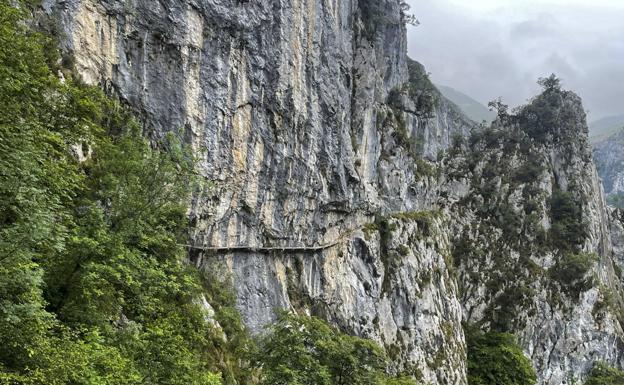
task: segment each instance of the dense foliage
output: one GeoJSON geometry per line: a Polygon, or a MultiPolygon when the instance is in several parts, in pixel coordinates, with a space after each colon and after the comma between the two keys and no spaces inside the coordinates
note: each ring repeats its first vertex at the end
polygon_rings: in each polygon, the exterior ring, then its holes
{"type": "Polygon", "coordinates": [[[567,103],[566,100],[574,94],[570,91],[565,91],[561,89],[560,81],[554,74],[549,77],[541,79],[537,82],[543,87],[543,93],[532,99],[530,103],[522,107],[514,117],[515,120],[529,136],[540,142],[545,142],[553,139],[556,141],[567,138],[569,128],[577,126],[577,113],[574,105],[567,103]]]}
{"type": "Polygon", "coordinates": [[[535,372],[529,359],[525,357],[514,336],[510,334],[490,332],[485,333],[468,327],[466,333],[468,352],[468,385],[534,385],[537,381],[535,372]]]}
{"type": "Polygon", "coordinates": [[[196,272],[183,262],[186,221],[186,203],[192,184],[192,162],[174,137],[167,137],[159,143],[160,150],[154,150],[142,136],[138,127],[120,105],[107,98],[96,88],[84,86],[70,78],[61,83],[50,68],[58,62],[52,41],[27,29],[28,5],[1,0],[0,6],[0,196],[0,382],[10,384],[218,384],[220,367],[213,342],[222,339],[219,331],[210,326],[198,297],[202,292],[201,280],[196,272]]]}
{"type": "Polygon", "coordinates": [[[568,294],[573,298],[578,298],[581,293],[590,289],[594,284],[593,278],[587,274],[599,259],[596,254],[578,253],[580,254],[569,253],[565,253],[558,256],[556,263],[549,271],[550,277],[557,281],[564,290],[568,294]]]}
{"type": "Polygon", "coordinates": [[[559,190],[554,190],[550,202],[550,212],[552,220],[552,227],[550,231],[553,246],[561,250],[578,251],[582,245],[587,236],[587,224],[583,220],[581,203],[576,199],[574,199],[571,193],[559,190]]]}
{"type": "Polygon", "coordinates": [[[425,117],[429,118],[433,117],[435,108],[440,103],[440,96],[439,92],[430,79],[423,65],[413,60],[408,58],[407,64],[408,68],[409,81],[407,85],[407,90],[409,95],[416,102],[416,109],[419,114],[425,117]]]}
{"type": "Polygon", "coordinates": [[[585,385],[624,385],[624,371],[612,368],[603,363],[597,363],[594,367],[590,373],[589,377],[585,383],[585,385]]]}
{"type": "Polygon", "coordinates": [[[381,349],[374,342],[345,334],[314,317],[303,317],[284,313],[270,329],[268,335],[260,342],[259,359],[262,363],[263,374],[261,384],[266,385],[415,385],[413,381],[404,377],[390,377],[385,372],[386,358],[381,349]]]}
{"type": "Polygon", "coordinates": [[[588,235],[587,224],[583,219],[581,203],[573,197],[571,193],[558,190],[554,190],[550,202],[550,212],[552,223],[549,233],[552,246],[559,251],[555,265],[550,269],[549,274],[564,290],[572,298],[578,298],[581,293],[589,289],[593,284],[591,277],[587,277],[588,273],[598,259],[597,255],[581,253],[582,246],[588,235]]]}

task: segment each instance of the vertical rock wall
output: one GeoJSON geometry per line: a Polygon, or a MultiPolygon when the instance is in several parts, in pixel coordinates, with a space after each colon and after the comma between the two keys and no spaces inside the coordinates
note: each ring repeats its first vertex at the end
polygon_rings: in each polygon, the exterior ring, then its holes
{"type": "Polygon", "coordinates": [[[206,186],[194,198],[191,213],[194,249],[192,259],[200,269],[230,277],[238,294],[238,306],[248,327],[257,333],[274,318],[277,307],[325,317],[346,331],[380,341],[392,358],[392,368],[433,384],[466,384],[466,349],[461,324],[462,318],[489,328],[503,325],[518,334],[543,383],[556,384],[582,377],[597,359],[621,364],[621,329],[611,310],[592,311],[604,297],[604,288],[618,288],[603,198],[586,143],[586,128],[579,101],[570,96],[565,111],[573,116],[572,135],[554,131],[553,137],[572,138],[567,142],[531,143],[529,152],[510,137],[453,146],[458,139],[468,137],[473,124],[431,85],[422,66],[406,57],[406,34],[399,0],[173,0],[162,2],[139,0],[45,0],[44,7],[63,31],[61,42],[66,60],[87,83],[99,84],[134,108],[145,123],[146,133],[154,138],[170,131],[178,132],[194,148],[206,186]],[[556,298],[548,271],[557,262],[557,251],[538,248],[539,233],[550,226],[549,199],[555,189],[570,191],[583,201],[582,214],[589,230],[581,251],[599,256],[591,271],[597,279],[576,298],[556,298]],[[505,224],[514,215],[527,225],[516,234],[505,224]],[[526,174],[523,170],[536,165],[540,172],[526,174]],[[510,183],[510,174],[529,179],[510,183]],[[533,216],[525,210],[528,204],[537,207],[533,216]],[[505,279],[500,287],[491,284],[505,279]]]}

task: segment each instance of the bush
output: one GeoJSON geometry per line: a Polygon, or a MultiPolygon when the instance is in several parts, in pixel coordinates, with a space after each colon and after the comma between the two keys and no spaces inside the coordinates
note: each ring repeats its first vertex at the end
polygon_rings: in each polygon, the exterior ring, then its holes
{"type": "Polygon", "coordinates": [[[386,357],[382,349],[372,341],[344,334],[317,318],[282,313],[275,324],[270,327],[267,334],[260,343],[258,362],[262,364],[262,372],[260,384],[265,385],[415,385],[414,381],[404,377],[396,378],[385,373],[386,357]]]}
{"type": "Polygon", "coordinates": [[[578,298],[581,292],[588,290],[593,284],[592,279],[585,276],[598,260],[597,254],[587,254],[583,253],[579,254],[566,253],[559,257],[556,263],[549,272],[551,278],[558,282],[572,298],[578,298]]]}
{"type": "Polygon", "coordinates": [[[523,166],[516,170],[514,178],[517,182],[525,184],[526,183],[535,183],[544,170],[544,165],[538,160],[534,159],[529,159],[523,166]]]}
{"type": "Polygon", "coordinates": [[[426,237],[430,236],[434,221],[436,219],[441,217],[441,212],[433,210],[431,211],[412,211],[395,213],[389,217],[392,218],[397,219],[403,222],[413,222],[417,224],[421,236],[426,237]]]}
{"type": "Polygon", "coordinates": [[[527,133],[530,137],[542,143],[546,141],[550,135],[557,132],[557,128],[563,124],[559,117],[558,112],[561,108],[563,104],[562,92],[558,91],[541,94],[530,103],[522,108],[514,118],[519,124],[523,131],[527,133]]]}
{"type": "Polygon", "coordinates": [[[465,330],[468,350],[468,385],[534,385],[537,381],[536,375],[530,361],[523,353],[514,336],[506,333],[482,332],[467,325],[465,330]]]}
{"type": "Polygon", "coordinates": [[[604,363],[597,363],[592,370],[585,384],[586,385],[624,385],[624,371],[609,367],[604,363]]]}
{"type": "Polygon", "coordinates": [[[563,251],[578,251],[585,240],[587,236],[587,226],[582,217],[581,203],[576,201],[569,192],[559,190],[555,190],[552,195],[550,202],[550,211],[552,222],[552,226],[550,230],[551,239],[553,246],[563,251]]]}

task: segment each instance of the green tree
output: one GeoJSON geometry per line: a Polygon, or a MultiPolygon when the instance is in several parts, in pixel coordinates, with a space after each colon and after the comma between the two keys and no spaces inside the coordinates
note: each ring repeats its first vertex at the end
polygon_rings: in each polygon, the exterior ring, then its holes
{"type": "Polygon", "coordinates": [[[192,182],[193,160],[174,136],[167,136],[154,147],[140,135],[140,128],[118,103],[104,96],[99,89],[82,85],[68,74],[66,82],[60,82],[48,65],[58,56],[51,40],[30,29],[29,2],[0,1],[0,195],[0,384],[190,384],[215,385],[220,383],[221,362],[223,333],[208,323],[200,299],[204,287],[197,271],[185,263],[186,253],[181,245],[185,240],[187,227],[186,210],[192,182]]]}
{"type": "Polygon", "coordinates": [[[499,98],[492,101],[488,102],[488,108],[492,111],[496,111],[498,119],[499,119],[503,122],[507,122],[509,118],[509,113],[508,111],[509,107],[508,105],[503,103],[501,98],[499,96],[499,98]]]}
{"type": "Polygon", "coordinates": [[[592,370],[585,384],[586,385],[624,385],[624,371],[609,367],[609,366],[604,363],[597,363],[592,370]]]}
{"type": "Polygon", "coordinates": [[[258,354],[262,369],[262,377],[261,384],[282,385],[396,385],[415,385],[414,381],[405,377],[395,378],[386,374],[385,369],[387,364],[385,355],[381,348],[372,341],[345,334],[314,317],[297,316],[292,314],[282,313],[275,324],[269,327],[269,332],[262,340],[258,354]]]}
{"type": "Polygon", "coordinates": [[[66,101],[52,97],[52,93],[63,88],[46,67],[43,51],[45,40],[43,36],[29,32],[24,25],[25,10],[14,7],[7,1],[3,0],[0,4],[0,104],[0,200],[0,343],[4,348],[0,350],[0,361],[7,370],[31,363],[33,354],[43,344],[48,331],[54,324],[54,317],[46,311],[43,296],[43,271],[39,263],[48,256],[63,251],[71,216],[65,205],[71,201],[80,178],[76,164],[66,151],[66,138],[76,138],[85,133],[73,125],[57,127],[62,115],[50,112],[66,101]]]}
{"type": "Polygon", "coordinates": [[[553,91],[560,91],[561,89],[561,81],[553,72],[550,76],[543,78],[539,78],[537,83],[546,91],[550,92],[553,91]]]}
{"type": "Polygon", "coordinates": [[[468,352],[468,385],[534,385],[537,381],[535,373],[530,361],[524,355],[514,336],[506,333],[482,332],[467,326],[466,333],[468,352]]]}
{"type": "Polygon", "coordinates": [[[582,217],[582,209],[581,204],[574,199],[572,195],[568,192],[557,189],[554,191],[550,200],[550,211],[552,222],[550,233],[553,245],[557,248],[564,251],[578,251],[587,236],[587,227],[582,217]]]}

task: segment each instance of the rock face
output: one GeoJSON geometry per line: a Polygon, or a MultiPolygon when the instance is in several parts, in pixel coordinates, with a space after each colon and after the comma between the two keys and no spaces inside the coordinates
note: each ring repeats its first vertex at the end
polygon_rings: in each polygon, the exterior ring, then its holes
{"type": "Polygon", "coordinates": [[[346,331],[380,341],[394,361],[392,368],[433,384],[466,384],[466,354],[462,320],[517,333],[543,384],[556,384],[583,377],[596,360],[622,365],[621,329],[611,310],[619,304],[597,305],[618,288],[604,200],[588,149],[585,119],[578,98],[569,92],[544,107],[563,120],[557,121],[529,112],[510,123],[502,120],[484,134],[433,87],[421,65],[407,58],[404,19],[399,0],[173,0],[165,3],[142,0],[46,0],[43,6],[63,31],[62,47],[68,61],[87,83],[100,84],[135,109],[143,119],[148,134],[157,137],[168,131],[180,132],[195,151],[206,187],[194,197],[191,214],[193,226],[191,259],[201,270],[229,274],[237,292],[239,308],[248,327],[256,333],[274,319],[277,307],[325,317],[346,331]],[[549,230],[570,218],[550,208],[556,197],[581,203],[570,215],[585,229],[572,249],[551,243],[549,230]],[[584,274],[569,281],[559,272],[572,262],[588,267],[584,274]],[[545,137],[527,133],[539,125],[547,125],[545,137]]]}
{"type": "Polygon", "coordinates": [[[624,193],[624,129],[611,136],[599,142],[594,145],[594,156],[599,174],[602,179],[605,191],[608,197],[615,197],[624,193]]]}
{"type": "Polygon", "coordinates": [[[533,361],[541,383],[554,384],[572,383],[589,371],[596,357],[618,365],[622,364],[622,328],[616,315],[621,306],[621,281],[614,264],[613,253],[610,243],[609,216],[587,141],[587,128],[580,99],[571,92],[552,89],[537,97],[514,116],[502,116],[491,128],[471,137],[466,145],[468,150],[458,154],[458,150],[449,152],[447,174],[453,191],[458,183],[466,183],[465,194],[444,199],[451,204],[451,212],[456,212],[454,260],[459,272],[459,282],[465,320],[494,329],[512,331],[518,334],[527,354],[533,361]]]}

